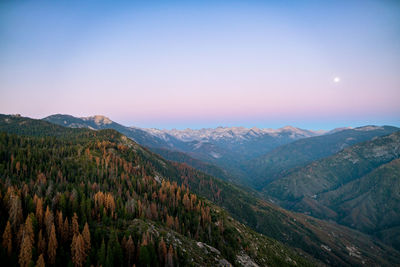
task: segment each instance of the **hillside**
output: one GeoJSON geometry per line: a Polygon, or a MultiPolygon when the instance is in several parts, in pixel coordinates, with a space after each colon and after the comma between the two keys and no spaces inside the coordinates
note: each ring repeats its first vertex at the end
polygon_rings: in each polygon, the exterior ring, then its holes
{"type": "Polygon", "coordinates": [[[378,232],[385,230],[387,235],[390,228],[397,229],[400,224],[400,220],[398,188],[399,184],[398,175],[398,159],[400,155],[400,132],[396,132],[387,136],[377,137],[372,140],[349,147],[330,157],[316,161],[302,168],[294,170],[286,176],[273,182],[266,186],[264,194],[290,209],[303,212],[316,217],[333,220],[368,233],[382,235],[378,232]]]}
{"type": "MultiPolygon", "coordinates": [[[[157,180],[163,179],[177,182],[177,186],[184,186],[201,197],[205,197],[218,205],[223,207],[236,219],[250,226],[256,230],[295,248],[300,253],[305,256],[309,255],[327,264],[335,266],[360,265],[364,262],[374,265],[378,264],[390,266],[400,257],[399,253],[365,235],[347,228],[315,219],[304,215],[291,213],[261,200],[237,187],[195,170],[186,165],[167,161],[123,137],[118,139],[119,134],[114,131],[113,138],[117,138],[112,142],[130,143],[135,150],[129,149],[130,153],[136,154],[147,165],[139,164],[147,167],[144,169],[152,174],[148,176],[157,180]]],[[[9,127],[15,130],[27,123],[35,124],[36,120],[31,120],[24,118],[14,118],[6,116],[0,122],[3,130],[9,127]]],[[[84,130],[82,135],[87,141],[89,136],[96,136],[110,131],[96,131],[84,130]]],[[[108,149],[109,152],[118,153],[119,149],[108,149]]],[[[117,190],[123,192],[124,186],[117,190]]],[[[232,255],[226,259],[231,261],[232,255]]],[[[47,123],[50,128],[54,126],[47,123]]],[[[62,126],[56,129],[63,129],[62,126]]]]}
{"type": "Polygon", "coordinates": [[[194,168],[212,176],[222,179],[226,181],[234,181],[228,172],[212,164],[190,157],[188,154],[178,151],[160,148],[152,148],[151,150],[155,153],[160,155],[164,158],[171,161],[182,163],[184,163],[194,168]]]}
{"type": "Polygon", "coordinates": [[[290,169],[301,167],[316,160],[330,156],[349,146],[362,142],[370,140],[374,137],[388,135],[400,129],[392,126],[366,126],[353,129],[338,129],[324,135],[301,139],[285,145],[280,146],[266,154],[258,158],[245,163],[245,168],[252,177],[252,185],[257,188],[261,189],[269,183],[287,174],[290,169]]]}
{"type": "MultiPolygon", "coordinates": [[[[1,255],[4,264],[14,265],[18,262],[22,265],[43,261],[50,265],[55,264],[64,266],[74,264],[78,266],[84,263],[90,265],[117,266],[121,265],[154,266],[225,266],[229,264],[240,266],[252,263],[262,265],[307,265],[312,264],[293,250],[274,240],[258,234],[231,218],[225,211],[190,191],[187,185],[169,181],[158,170],[165,169],[167,163],[114,130],[89,131],[74,130],[62,137],[52,137],[45,127],[33,137],[0,133],[0,181],[1,211],[0,228],[3,233],[1,255]]],[[[11,127],[15,133],[18,125],[35,124],[36,121],[10,117],[1,121],[3,131],[14,119],[18,122],[11,127]]]]}
{"type": "Polygon", "coordinates": [[[334,219],[341,223],[371,234],[376,236],[400,250],[400,159],[396,159],[375,169],[366,175],[343,186],[337,189],[320,195],[319,200],[322,205],[326,206],[335,211],[337,215],[334,219]]]}

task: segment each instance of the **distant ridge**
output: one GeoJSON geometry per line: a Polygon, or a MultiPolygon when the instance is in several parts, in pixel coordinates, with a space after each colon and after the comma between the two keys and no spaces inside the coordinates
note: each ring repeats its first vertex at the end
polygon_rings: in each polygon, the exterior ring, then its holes
{"type": "Polygon", "coordinates": [[[252,177],[252,182],[254,187],[261,189],[269,183],[285,175],[291,170],[305,165],[319,159],[330,156],[349,146],[362,142],[370,140],[376,137],[387,135],[400,130],[400,128],[389,126],[366,126],[354,128],[343,128],[335,129],[323,135],[297,140],[291,143],[280,146],[269,152],[255,159],[247,161],[244,165],[246,170],[252,177]]]}
{"type": "MultiPolygon", "coordinates": [[[[196,130],[191,129],[181,130],[171,130],[147,129],[136,127],[129,127],[119,124],[104,116],[100,115],[78,118],[70,115],[56,114],[44,118],[43,120],[67,127],[78,128],[87,128],[96,130],[109,128],[114,129],[124,134],[136,142],[151,149],[156,152],[161,153],[168,159],[173,160],[177,159],[177,153],[169,153],[168,150],[177,152],[181,152],[187,154],[187,164],[194,164],[193,158],[217,166],[223,170],[210,173],[210,170],[215,169],[197,162],[195,167],[204,166],[201,170],[213,175],[217,173],[230,173],[229,178],[225,177],[220,177],[239,183],[247,183],[245,178],[246,174],[240,167],[241,163],[246,160],[258,157],[281,145],[305,138],[323,134],[325,132],[306,130],[290,126],[286,126],[279,129],[262,129],[255,127],[251,128],[239,127],[226,127],[208,128],[196,130]]],[[[183,160],[182,154],[178,157],[183,160]]]]}

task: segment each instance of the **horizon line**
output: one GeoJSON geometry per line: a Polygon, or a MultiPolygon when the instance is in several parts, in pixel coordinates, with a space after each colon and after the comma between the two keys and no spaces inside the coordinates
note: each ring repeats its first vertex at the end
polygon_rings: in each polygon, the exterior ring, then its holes
{"type": "Polygon", "coordinates": [[[285,128],[290,127],[296,128],[302,130],[315,131],[313,132],[324,131],[328,132],[330,131],[342,128],[346,128],[353,129],[370,126],[383,127],[387,126],[392,127],[400,128],[400,123],[383,123],[381,124],[377,123],[373,124],[369,123],[363,124],[358,123],[348,124],[341,124],[341,126],[326,128],[310,127],[310,128],[302,126],[296,126],[296,124],[284,124],[284,126],[272,127],[268,127],[258,126],[254,124],[251,126],[245,126],[241,124],[229,124],[209,123],[219,126],[208,126],[190,127],[186,126],[180,127],[151,127],[137,126],[141,123],[134,125],[116,120],[110,118],[110,116],[98,114],[86,116],[75,116],[70,114],[64,113],[55,113],[44,117],[38,116],[32,116],[24,115],[20,113],[11,113],[9,114],[3,113],[3,115],[14,116],[19,116],[28,118],[33,119],[43,120],[48,117],[57,115],[68,116],[79,119],[92,117],[99,116],[106,118],[113,122],[121,125],[125,127],[129,127],[143,129],[147,129],[168,130],[166,131],[176,130],[180,131],[189,129],[194,130],[201,130],[223,128],[241,128],[250,129],[255,128],[263,130],[276,130],[285,128]]]}

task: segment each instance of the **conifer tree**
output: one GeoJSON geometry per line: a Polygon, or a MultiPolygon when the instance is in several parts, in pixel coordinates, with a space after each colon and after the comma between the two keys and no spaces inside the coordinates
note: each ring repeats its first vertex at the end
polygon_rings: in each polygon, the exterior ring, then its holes
{"type": "Polygon", "coordinates": [[[106,248],[105,243],[103,238],[100,249],[98,253],[98,264],[104,266],[105,266],[106,252],[106,248]]]}
{"type": "Polygon", "coordinates": [[[72,229],[72,236],[77,235],[79,234],[79,230],[78,217],[76,213],[74,213],[72,220],[71,231],[72,229]]]}
{"type": "Polygon", "coordinates": [[[24,235],[23,238],[21,247],[19,255],[19,263],[21,267],[28,267],[30,264],[32,257],[32,244],[29,237],[26,235],[24,235]]]}
{"type": "Polygon", "coordinates": [[[8,220],[2,237],[3,238],[2,242],[2,246],[6,249],[8,256],[11,256],[12,250],[12,236],[11,225],[9,221],[8,220]]]}
{"type": "Polygon", "coordinates": [[[35,213],[37,220],[39,224],[39,226],[42,226],[43,220],[43,202],[42,198],[38,198],[36,202],[36,211],[35,213]]]}
{"type": "Polygon", "coordinates": [[[59,236],[62,236],[63,228],[63,216],[62,211],[57,211],[57,232],[59,236]]]}
{"type": "Polygon", "coordinates": [[[12,193],[10,197],[10,201],[9,218],[11,225],[14,229],[14,230],[18,229],[18,228],[21,223],[23,219],[21,201],[19,197],[13,193],[12,193]]]}
{"type": "Polygon", "coordinates": [[[128,257],[128,262],[129,266],[130,266],[134,259],[135,247],[135,245],[131,236],[130,234],[128,240],[126,244],[126,249],[128,257]]]}
{"type": "Polygon", "coordinates": [[[76,235],[74,235],[72,240],[71,247],[71,252],[72,260],[75,266],[80,267],[82,266],[86,259],[86,255],[85,250],[83,238],[81,234],[79,233],[76,235]]]}
{"type": "Polygon", "coordinates": [[[46,251],[46,241],[43,235],[42,230],[41,228],[38,235],[38,242],[37,247],[39,255],[40,254],[44,254],[46,251]]]}
{"type": "Polygon", "coordinates": [[[69,224],[67,216],[64,221],[62,235],[62,241],[65,242],[69,240],[70,236],[70,229],[69,224]]]}
{"type": "Polygon", "coordinates": [[[55,263],[56,255],[58,244],[56,237],[54,222],[51,227],[51,230],[49,240],[47,254],[48,252],[48,260],[50,264],[54,264],[55,263]]]}
{"type": "Polygon", "coordinates": [[[173,267],[173,256],[174,254],[172,244],[169,247],[167,257],[166,266],[171,267],[173,267]]]}
{"type": "Polygon", "coordinates": [[[123,252],[119,243],[118,238],[116,232],[115,232],[113,233],[112,233],[108,242],[107,247],[106,265],[109,266],[118,266],[122,264],[123,258],[123,252]]]}
{"type": "Polygon", "coordinates": [[[47,206],[44,218],[44,223],[46,227],[46,232],[48,237],[49,237],[51,232],[51,228],[54,222],[54,219],[53,214],[49,207],[50,206],[47,206]]]}
{"type": "Polygon", "coordinates": [[[32,219],[31,215],[28,215],[25,223],[24,230],[24,235],[28,238],[30,239],[30,242],[33,246],[34,242],[34,235],[32,223],[32,219]]]}
{"type": "Polygon", "coordinates": [[[41,255],[39,256],[35,267],[45,267],[45,263],[44,259],[43,254],[39,254],[41,255]]]}
{"type": "Polygon", "coordinates": [[[167,249],[166,244],[163,239],[162,237],[161,240],[159,244],[159,251],[160,259],[160,263],[166,262],[167,254],[167,249]]]}
{"type": "Polygon", "coordinates": [[[86,253],[89,254],[91,247],[91,241],[89,227],[87,222],[86,221],[82,234],[84,242],[85,248],[86,253]]]}

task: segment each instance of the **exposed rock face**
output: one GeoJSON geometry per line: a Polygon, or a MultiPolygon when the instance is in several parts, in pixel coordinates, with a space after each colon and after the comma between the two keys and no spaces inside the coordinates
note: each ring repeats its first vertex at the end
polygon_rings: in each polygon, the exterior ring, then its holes
{"type": "Polygon", "coordinates": [[[105,125],[110,124],[114,121],[112,121],[108,118],[104,116],[100,115],[94,115],[96,116],[85,117],[81,118],[84,120],[94,121],[95,124],[100,125],[105,125]]]}
{"type": "Polygon", "coordinates": [[[248,255],[243,252],[242,252],[238,255],[237,256],[237,260],[239,264],[245,267],[259,267],[259,265],[252,260],[248,255]]]}

